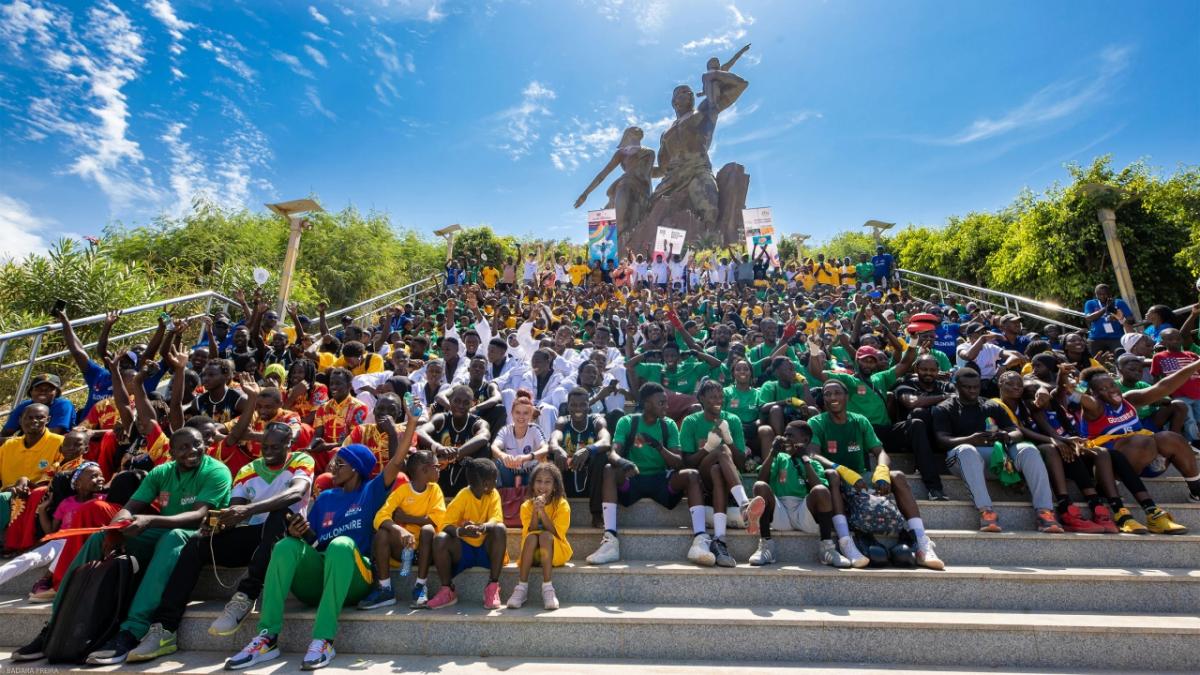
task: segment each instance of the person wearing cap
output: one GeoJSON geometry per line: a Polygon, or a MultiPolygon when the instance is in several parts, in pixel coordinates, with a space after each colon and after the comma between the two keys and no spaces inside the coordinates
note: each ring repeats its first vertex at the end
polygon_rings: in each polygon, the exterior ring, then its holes
{"type": "Polygon", "coordinates": [[[1087,336],[1088,346],[1092,354],[1106,351],[1113,352],[1119,347],[1119,339],[1124,332],[1123,319],[1134,317],[1134,313],[1124,299],[1113,297],[1110,288],[1107,284],[1098,284],[1094,290],[1094,298],[1087,300],[1083,306],[1084,319],[1089,327],[1087,336]]]}
{"type": "Polygon", "coordinates": [[[945,400],[954,393],[952,385],[938,377],[940,368],[935,356],[941,352],[933,351],[915,358],[913,366],[914,372],[901,380],[895,388],[897,411],[903,418],[897,426],[902,426],[917,463],[917,467],[927,491],[928,499],[935,501],[947,501],[940,476],[944,470],[944,457],[935,453],[932,420],[932,408],[945,400]]]}
{"type": "Polygon", "coordinates": [[[57,461],[64,436],[48,430],[50,414],[48,407],[41,403],[32,403],[24,408],[19,419],[21,434],[6,441],[0,446],[0,515],[0,542],[2,542],[7,529],[10,524],[14,500],[27,500],[36,483],[43,482],[45,469],[57,461]]]}
{"type": "Polygon", "coordinates": [[[1002,349],[1023,353],[1033,339],[1024,330],[1020,316],[1009,312],[1000,318],[1000,330],[1001,338],[994,343],[1002,349]]]}
{"type": "MultiPolygon", "coordinates": [[[[202,331],[199,341],[194,346],[195,348],[216,346],[215,351],[210,349],[209,357],[215,358],[228,353],[233,346],[233,331],[234,325],[226,314],[218,313],[212,318],[210,330],[202,331]]],[[[238,322],[239,327],[242,322],[238,322]]]]}
{"type": "MultiPolygon", "coordinates": [[[[317,607],[311,641],[302,662],[302,668],[307,670],[325,667],[336,655],[333,643],[338,631],[338,618],[343,607],[361,600],[370,590],[373,579],[369,557],[373,538],[373,516],[382,507],[399,476],[407,453],[395,452],[379,474],[370,479],[377,461],[374,453],[364,445],[352,444],[340,448],[329,464],[333,487],[322,491],[310,508],[306,519],[298,516],[289,518],[287,535],[274,546],[262,591],[258,633],[244,648],[224,663],[227,670],[242,670],[278,657],[280,653],[278,637],[283,628],[284,604],[289,592],[308,605],[317,607]]],[[[410,412],[399,447],[408,447],[417,424],[416,415],[410,412]]]]}
{"type": "Polygon", "coordinates": [[[1006,360],[1013,357],[1023,359],[1022,354],[1004,349],[995,343],[1002,339],[1002,335],[987,330],[981,322],[970,322],[964,328],[967,340],[959,345],[956,354],[957,358],[956,365],[959,369],[971,363],[986,384],[990,385],[983,395],[988,396],[996,393],[994,378],[1006,360]]]}
{"type": "Polygon", "coordinates": [[[948,374],[952,369],[952,364],[946,353],[937,348],[937,332],[940,321],[936,316],[930,313],[918,313],[909,317],[905,331],[916,344],[918,355],[929,355],[937,361],[939,372],[948,374]]]}
{"type": "Polygon", "coordinates": [[[0,433],[0,438],[8,438],[20,429],[19,421],[24,410],[33,403],[44,405],[49,409],[49,419],[47,427],[51,432],[62,435],[75,426],[77,412],[73,403],[62,395],[61,380],[56,374],[38,374],[31,379],[27,392],[29,398],[17,404],[9,414],[0,433]]]}

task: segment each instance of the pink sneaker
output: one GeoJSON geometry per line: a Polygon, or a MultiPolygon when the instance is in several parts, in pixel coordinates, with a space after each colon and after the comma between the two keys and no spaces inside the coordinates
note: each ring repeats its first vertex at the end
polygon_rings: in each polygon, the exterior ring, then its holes
{"type": "Polygon", "coordinates": [[[500,591],[498,582],[490,582],[485,588],[483,594],[484,599],[483,604],[484,608],[492,610],[501,608],[500,591]]]}
{"type": "Polygon", "coordinates": [[[747,534],[754,536],[758,536],[760,529],[760,519],[765,509],[765,501],[763,497],[759,496],[754,496],[742,509],[742,515],[746,528],[747,534]]]}
{"type": "Polygon", "coordinates": [[[449,586],[442,586],[434,596],[433,598],[428,601],[427,606],[430,610],[451,606],[457,603],[457,595],[453,588],[449,586]]]}

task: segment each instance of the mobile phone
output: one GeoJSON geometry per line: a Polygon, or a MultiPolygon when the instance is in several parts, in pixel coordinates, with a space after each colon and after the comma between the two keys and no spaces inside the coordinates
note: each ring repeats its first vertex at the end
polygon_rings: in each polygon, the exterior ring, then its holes
{"type": "Polygon", "coordinates": [[[52,310],[52,314],[56,314],[60,313],[64,311],[67,304],[65,300],[59,299],[55,299],[52,310]]]}

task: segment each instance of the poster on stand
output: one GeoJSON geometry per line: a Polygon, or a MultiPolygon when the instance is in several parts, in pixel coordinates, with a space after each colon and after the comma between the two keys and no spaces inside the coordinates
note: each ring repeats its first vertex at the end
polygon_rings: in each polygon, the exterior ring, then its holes
{"type": "Polygon", "coordinates": [[[593,261],[601,261],[602,265],[609,260],[616,261],[618,256],[617,226],[615,213],[615,209],[588,211],[588,241],[589,263],[593,261]]]}
{"type": "Polygon", "coordinates": [[[742,210],[745,232],[746,252],[753,254],[760,250],[765,246],[773,265],[780,266],[780,260],[777,246],[778,240],[774,225],[770,206],[742,210]]]}
{"type": "Polygon", "coordinates": [[[669,250],[673,255],[682,253],[687,233],[685,230],[658,226],[656,232],[654,250],[654,256],[663,255],[664,257],[669,250]]]}

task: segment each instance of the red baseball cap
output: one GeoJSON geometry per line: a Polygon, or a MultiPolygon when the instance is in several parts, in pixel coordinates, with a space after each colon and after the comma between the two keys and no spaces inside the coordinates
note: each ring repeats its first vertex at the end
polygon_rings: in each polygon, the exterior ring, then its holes
{"type": "Polygon", "coordinates": [[[857,360],[869,357],[877,359],[881,359],[885,356],[883,352],[872,346],[866,345],[858,348],[855,354],[855,359],[857,360]]]}

